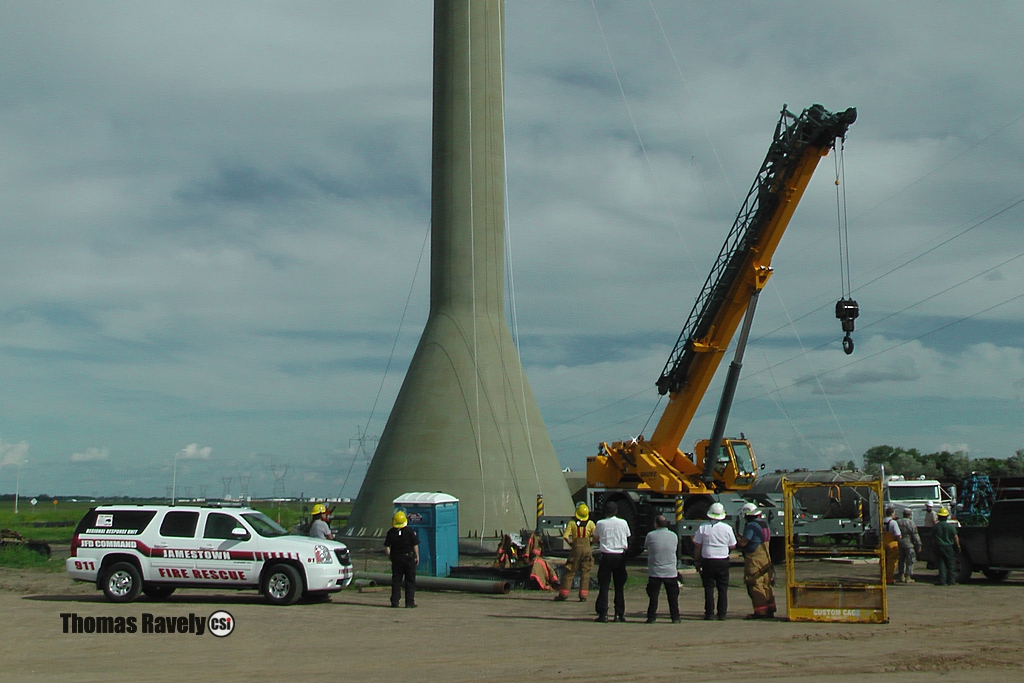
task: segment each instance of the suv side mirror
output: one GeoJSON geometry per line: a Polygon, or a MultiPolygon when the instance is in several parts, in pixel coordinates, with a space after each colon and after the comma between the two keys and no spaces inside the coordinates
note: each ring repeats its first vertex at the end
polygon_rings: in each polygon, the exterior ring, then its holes
{"type": "Polygon", "coordinates": [[[248,533],[243,527],[234,527],[231,532],[232,537],[239,540],[244,540],[250,537],[248,533]]]}

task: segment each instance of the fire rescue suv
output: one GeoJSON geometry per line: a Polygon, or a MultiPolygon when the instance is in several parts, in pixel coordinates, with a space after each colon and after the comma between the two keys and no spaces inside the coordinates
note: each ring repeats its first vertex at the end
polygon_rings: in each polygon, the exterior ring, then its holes
{"type": "Polygon", "coordinates": [[[320,599],[349,585],[354,574],[348,548],[340,542],[292,535],[260,511],[254,509],[186,506],[136,505],[132,506],[101,506],[90,509],[75,530],[66,569],[73,580],[95,583],[111,602],[131,602],[142,593],[154,599],[166,598],[178,588],[258,589],[271,604],[288,605],[303,597],[320,599]]]}

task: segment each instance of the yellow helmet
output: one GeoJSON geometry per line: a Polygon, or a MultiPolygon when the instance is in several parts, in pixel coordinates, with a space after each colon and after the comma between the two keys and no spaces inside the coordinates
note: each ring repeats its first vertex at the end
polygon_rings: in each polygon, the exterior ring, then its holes
{"type": "Polygon", "coordinates": [[[948,517],[950,513],[949,511],[946,507],[942,507],[938,512],[937,515],[940,517],[948,517]]]}
{"type": "Polygon", "coordinates": [[[589,517],[589,508],[585,503],[581,502],[576,505],[575,515],[578,520],[582,521],[586,521],[589,517]]]}
{"type": "Polygon", "coordinates": [[[327,509],[325,505],[321,503],[318,503],[313,506],[311,515],[315,516],[323,514],[327,512],[327,509]]]}
{"type": "Polygon", "coordinates": [[[393,527],[399,529],[403,528],[408,525],[408,521],[405,511],[399,510],[394,513],[392,524],[393,527]]]}

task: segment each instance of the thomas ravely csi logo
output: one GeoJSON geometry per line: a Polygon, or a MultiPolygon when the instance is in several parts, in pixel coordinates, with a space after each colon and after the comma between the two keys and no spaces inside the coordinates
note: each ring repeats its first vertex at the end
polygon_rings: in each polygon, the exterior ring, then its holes
{"type": "Polygon", "coordinates": [[[75,613],[60,613],[63,634],[191,634],[199,636],[209,633],[217,637],[225,637],[234,631],[235,621],[231,614],[223,610],[219,610],[206,617],[190,613],[186,615],[161,615],[150,613],[143,613],[139,616],[86,616],[75,613]]]}

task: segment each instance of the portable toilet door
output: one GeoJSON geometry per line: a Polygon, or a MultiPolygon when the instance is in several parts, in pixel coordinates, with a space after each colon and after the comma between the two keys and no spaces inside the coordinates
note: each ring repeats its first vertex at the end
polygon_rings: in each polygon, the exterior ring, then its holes
{"type": "Polygon", "coordinates": [[[451,567],[458,565],[458,499],[448,494],[441,493],[411,492],[400,496],[393,501],[396,510],[404,510],[408,519],[408,525],[415,530],[419,539],[420,560],[417,569],[417,573],[431,576],[448,577],[451,567]]]}

